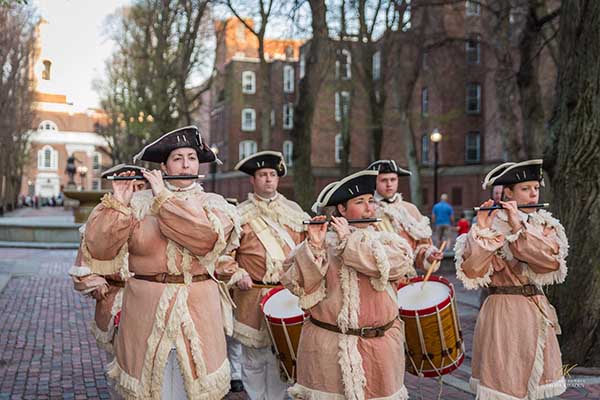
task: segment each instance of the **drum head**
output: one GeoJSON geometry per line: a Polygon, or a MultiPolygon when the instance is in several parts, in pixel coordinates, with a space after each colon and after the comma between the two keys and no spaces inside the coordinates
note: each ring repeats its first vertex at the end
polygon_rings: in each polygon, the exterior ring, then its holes
{"type": "Polygon", "coordinates": [[[286,320],[295,317],[301,317],[304,315],[304,311],[299,307],[299,298],[293,294],[288,289],[280,288],[275,288],[268,293],[263,300],[261,305],[264,313],[267,317],[286,320]]]}
{"type": "Polygon", "coordinates": [[[401,310],[410,310],[412,311],[428,309],[444,303],[451,295],[451,288],[444,283],[434,280],[430,280],[426,282],[419,281],[417,282],[412,282],[402,287],[398,291],[398,305],[401,310]]]}

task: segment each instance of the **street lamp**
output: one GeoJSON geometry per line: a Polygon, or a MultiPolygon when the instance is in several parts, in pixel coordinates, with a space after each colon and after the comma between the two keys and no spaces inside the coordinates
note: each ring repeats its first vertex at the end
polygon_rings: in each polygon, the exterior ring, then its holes
{"type": "Polygon", "coordinates": [[[77,166],[77,171],[80,176],[81,180],[81,189],[84,190],[85,188],[85,178],[87,174],[88,170],[89,169],[85,166],[79,166],[78,168],[77,166]]]}
{"type": "Polygon", "coordinates": [[[442,135],[436,127],[430,135],[430,139],[434,144],[434,162],[433,166],[434,182],[434,196],[433,205],[438,201],[438,144],[442,139],[442,135]]]}
{"type": "MultiPolygon", "coordinates": [[[[212,183],[211,185],[212,187],[212,192],[216,192],[216,181],[217,163],[213,161],[210,166],[211,179],[212,183]]],[[[217,146],[212,144],[211,148],[212,152],[217,156],[218,156],[219,150],[217,146]]]]}

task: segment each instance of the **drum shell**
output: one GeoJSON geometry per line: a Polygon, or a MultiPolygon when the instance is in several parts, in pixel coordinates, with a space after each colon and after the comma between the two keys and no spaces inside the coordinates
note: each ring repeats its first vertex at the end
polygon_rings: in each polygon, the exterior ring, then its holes
{"type": "MultiPolygon", "coordinates": [[[[447,374],[458,368],[464,360],[464,348],[461,329],[452,284],[443,277],[431,276],[430,280],[442,283],[449,287],[450,291],[449,295],[437,305],[417,310],[407,310],[400,308],[399,313],[405,327],[406,368],[408,372],[417,376],[421,374],[427,377],[434,377],[447,374]],[[425,347],[423,350],[421,341],[423,341],[425,347]]],[[[423,277],[412,278],[410,284],[422,282],[423,277]]],[[[402,285],[400,289],[407,285],[402,285]]]]}
{"type": "Polygon", "coordinates": [[[275,317],[271,315],[264,314],[264,309],[267,302],[276,294],[285,288],[281,287],[277,287],[270,290],[263,298],[260,304],[261,310],[265,316],[265,323],[268,324],[268,330],[271,338],[275,353],[280,362],[280,366],[286,379],[291,382],[295,382],[296,376],[296,362],[298,346],[300,338],[303,322],[308,318],[309,314],[305,312],[297,316],[285,318],[275,317]]]}

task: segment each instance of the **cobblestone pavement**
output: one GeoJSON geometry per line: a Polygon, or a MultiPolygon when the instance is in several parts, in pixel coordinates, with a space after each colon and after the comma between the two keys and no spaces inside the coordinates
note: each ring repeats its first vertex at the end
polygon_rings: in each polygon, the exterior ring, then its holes
{"type": "MultiPolygon", "coordinates": [[[[74,258],[76,252],[63,250],[0,249],[0,275],[7,283],[2,290],[2,279],[0,283],[0,399],[108,399],[109,395],[104,370],[107,360],[104,352],[98,349],[87,326],[93,315],[93,301],[76,294],[66,273],[74,258]]],[[[467,357],[460,369],[444,377],[442,399],[474,399],[473,395],[465,392],[470,372],[470,350],[474,325],[477,313],[478,292],[466,293],[460,285],[456,285],[461,321],[466,341],[467,357]]],[[[598,379],[575,377],[569,381],[570,387],[560,399],[600,399],[600,383],[598,379]]],[[[420,384],[418,378],[407,374],[406,383],[412,399],[434,399],[438,397],[439,386],[436,380],[424,378],[420,384]]],[[[450,265],[446,265],[442,274],[456,283],[450,265]]],[[[247,399],[244,393],[227,395],[227,399],[247,399]]]]}

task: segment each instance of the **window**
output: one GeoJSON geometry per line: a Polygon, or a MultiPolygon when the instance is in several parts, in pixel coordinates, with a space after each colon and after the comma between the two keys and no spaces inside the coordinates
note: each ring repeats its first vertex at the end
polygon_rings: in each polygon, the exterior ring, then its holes
{"type": "Polygon", "coordinates": [[[283,89],[284,93],[293,93],[294,91],[294,69],[293,67],[289,65],[285,65],[283,69],[283,89]]]}
{"type": "Polygon", "coordinates": [[[347,80],[351,78],[351,56],[350,52],[346,49],[342,49],[341,51],[338,51],[336,63],[336,79],[347,80]]]}
{"type": "Polygon", "coordinates": [[[101,188],[101,180],[99,179],[93,179],[92,182],[92,190],[100,190],[101,188]]]}
{"type": "Polygon", "coordinates": [[[466,11],[466,15],[469,16],[479,16],[480,14],[480,5],[479,0],[470,0],[472,1],[467,0],[465,3],[466,11]]]}
{"type": "Polygon", "coordinates": [[[469,114],[479,114],[481,111],[481,85],[477,83],[468,83],[466,90],[466,112],[469,114]]]}
{"type": "Polygon", "coordinates": [[[428,113],[429,98],[428,93],[428,89],[429,88],[426,87],[422,88],[421,97],[421,115],[425,117],[428,113]]]}
{"type": "Polygon", "coordinates": [[[457,206],[462,206],[463,202],[463,192],[462,187],[453,187],[451,190],[451,201],[452,205],[457,206]]]}
{"type": "Polygon", "coordinates": [[[338,133],[335,137],[335,162],[339,164],[342,160],[343,156],[343,144],[342,135],[338,133]]]}
{"type": "Polygon", "coordinates": [[[302,79],[305,75],[306,62],[305,55],[303,54],[300,55],[299,68],[299,78],[302,79]]]}
{"type": "Polygon", "coordinates": [[[38,151],[38,170],[57,170],[58,164],[58,152],[48,145],[47,145],[38,151]]]}
{"type": "Polygon", "coordinates": [[[254,72],[252,71],[243,71],[242,74],[242,92],[246,94],[254,94],[256,91],[256,77],[254,72]]]}
{"type": "Polygon", "coordinates": [[[240,160],[245,158],[257,152],[257,144],[255,141],[251,140],[244,140],[239,143],[239,158],[240,160]]]}
{"type": "Polygon", "coordinates": [[[373,80],[377,80],[380,79],[381,75],[381,53],[382,52],[378,51],[374,53],[372,61],[372,72],[373,80]]]}
{"type": "Polygon", "coordinates": [[[480,156],[481,152],[480,151],[480,144],[481,136],[479,131],[471,131],[466,135],[465,140],[465,163],[479,163],[481,159],[480,156]]]}
{"type": "Polygon", "coordinates": [[[466,40],[466,56],[468,64],[480,64],[480,53],[481,49],[480,44],[480,39],[478,35],[473,37],[466,40]]]}
{"type": "Polygon", "coordinates": [[[350,93],[346,91],[340,92],[335,92],[335,121],[342,121],[342,115],[348,116],[348,114],[350,103],[350,93]]]}
{"type": "Polygon", "coordinates": [[[270,115],[270,126],[273,127],[275,126],[275,111],[276,110],[272,109],[270,115]]]}
{"type": "Polygon", "coordinates": [[[44,120],[46,121],[41,122],[38,127],[38,130],[49,130],[56,131],[58,130],[57,125],[53,122],[48,120],[44,120]]]}
{"type": "Polygon", "coordinates": [[[287,166],[292,166],[293,164],[293,143],[291,140],[287,140],[283,142],[283,152],[284,160],[287,166]]]}
{"type": "Polygon", "coordinates": [[[286,129],[292,129],[293,127],[293,105],[292,103],[288,103],[283,105],[283,128],[286,129]]]}
{"type": "Polygon", "coordinates": [[[93,168],[95,171],[99,171],[101,168],[101,154],[98,152],[94,152],[92,156],[92,164],[93,168]]]}
{"type": "Polygon", "coordinates": [[[49,60],[44,60],[43,63],[44,68],[42,72],[42,79],[45,80],[50,80],[51,78],[51,70],[52,62],[49,60]]]}
{"type": "Polygon", "coordinates": [[[421,163],[425,165],[429,164],[429,147],[430,141],[429,136],[428,134],[424,134],[421,139],[421,163]]]}
{"type": "Polygon", "coordinates": [[[242,125],[241,129],[244,131],[254,131],[256,128],[256,114],[254,109],[248,108],[246,108],[242,110],[242,125]]]}

